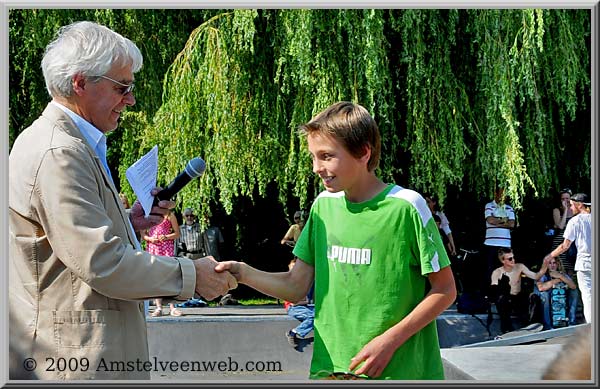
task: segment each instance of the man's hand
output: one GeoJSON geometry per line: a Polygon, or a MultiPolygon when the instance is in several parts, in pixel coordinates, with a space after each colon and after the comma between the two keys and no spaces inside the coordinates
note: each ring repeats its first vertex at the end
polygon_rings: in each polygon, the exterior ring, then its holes
{"type": "MultiPolygon", "coordinates": [[[[174,201],[166,200],[161,200],[158,204],[158,206],[152,206],[151,213],[146,219],[143,208],[139,200],[136,200],[131,209],[130,216],[130,220],[135,231],[141,231],[152,227],[163,221],[164,217],[170,210],[174,208],[176,204],[174,201]]],[[[159,187],[152,189],[151,194],[155,197],[162,188],[159,187]]]]}
{"type": "Polygon", "coordinates": [[[235,261],[222,261],[224,262],[219,262],[217,266],[215,267],[215,271],[219,273],[227,271],[238,281],[236,282],[242,282],[242,273],[243,263],[235,261]]]}
{"type": "Polygon", "coordinates": [[[195,289],[198,294],[208,300],[212,300],[219,296],[224,295],[231,289],[235,289],[237,286],[237,280],[229,272],[225,271],[218,273],[215,271],[215,267],[219,264],[212,256],[208,256],[193,261],[196,271],[196,285],[195,289]]]}

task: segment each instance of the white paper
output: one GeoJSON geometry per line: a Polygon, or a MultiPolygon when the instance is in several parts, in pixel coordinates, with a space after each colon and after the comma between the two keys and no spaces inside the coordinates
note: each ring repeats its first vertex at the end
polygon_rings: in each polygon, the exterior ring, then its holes
{"type": "Polygon", "coordinates": [[[157,180],[158,160],[158,147],[156,144],[151,150],[128,168],[126,172],[126,177],[143,208],[147,217],[150,213],[154,198],[151,194],[152,189],[156,187],[157,180]]]}

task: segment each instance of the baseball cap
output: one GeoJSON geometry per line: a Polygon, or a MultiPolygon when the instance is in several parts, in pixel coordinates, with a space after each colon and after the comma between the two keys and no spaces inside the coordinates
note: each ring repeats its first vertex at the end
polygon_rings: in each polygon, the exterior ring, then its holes
{"type": "Polygon", "coordinates": [[[571,197],[571,201],[579,202],[582,203],[587,206],[591,206],[591,201],[588,195],[584,193],[576,193],[571,197]]]}

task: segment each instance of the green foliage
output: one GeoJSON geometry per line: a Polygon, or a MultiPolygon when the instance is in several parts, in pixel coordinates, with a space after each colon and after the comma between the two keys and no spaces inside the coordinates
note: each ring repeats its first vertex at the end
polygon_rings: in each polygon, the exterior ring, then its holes
{"type": "Polygon", "coordinates": [[[412,159],[409,170],[411,183],[417,188],[437,194],[439,200],[443,205],[448,185],[460,185],[465,172],[465,160],[470,155],[464,135],[471,127],[469,111],[470,102],[463,86],[457,79],[452,68],[452,51],[456,43],[455,35],[458,18],[458,11],[422,10],[407,10],[401,16],[400,23],[396,26],[400,31],[404,43],[402,61],[407,67],[406,71],[407,133],[404,144],[410,151],[412,159]]]}
{"type": "MultiPolygon", "coordinates": [[[[232,211],[234,199],[238,196],[253,197],[255,187],[263,197],[268,183],[276,181],[280,189],[280,198],[283,203],[290,187],[303,206],[309,197],[309,187],[317,187],[303,140],[296,135],[296,127],[335,101],[352,99],[365,105],[375,116],[384,132],[392,137],[393,105],[381,11],[326,11],[300,10],[278,11],[235,10],[218,14],[194,30],[184,48],[167,72],[163,104],[146,133],[143,148],[147,149],[158,143],[163,165],[160,170],[164,177],[173,176],[189,158],[201,154],[209,167],[200,181],[185,188],[179,197],[183,204],[198,204],[205,218],[209,216],[209,201],[217,197],[228,213],[232,211]],[[330,25],[335,25],[340,34],[334,34],[330,25]],[[340,52],[348,53],[347,57],[339,56],[340,52]],[[328,31],[315,35],[310,32],[328,31]]],[[[391,168],[393,157],[391,153],[384,162],[391,168]]]]}
{"type": "Polygon", "coordinates": [[[202,223],[206,223],[215,202],[231,213],[237,198],[265,197],[268,183],[276,183],[280,202],[285,205],[293,196],[304,208],[321,189],[313,172],[304,139],[296,135],[298,126],[335,101],[348,100],[364,105],[379,123],[383,142],[382,159],[378,175],[418,190],[436,192],[442,205],[449,187],[457,187],[490,198],[496,185],[505,186],[514,208],[521,208],[526,195],[547,195],[549,189],[568,179],[573,186],[590,176],[590,30],[590,11],[585,9],[479,9],[463,10],[409,9],[163,10],[10,10],[9,20],[10,64],[10,142],[37,117],[49,99],[39,67],[44,48],[60,26],[75,20],[97,20],[137,42],[144,56],[144,67],[136,77],[136,106],[122,118],[121,129],[110,134],[109,163],[119,166],[120,186],[133,198],[124,176],[125,169],[155,144],[159,145],[159,182],[167,183],[196,155],[207,161],[207,172],[180,192],[179,205],[199,208],[202,223]]]}

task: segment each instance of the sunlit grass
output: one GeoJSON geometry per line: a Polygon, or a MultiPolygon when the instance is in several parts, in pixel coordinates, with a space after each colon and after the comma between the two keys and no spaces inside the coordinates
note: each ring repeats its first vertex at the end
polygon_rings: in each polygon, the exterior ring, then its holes
{"type": "MultiPolygon", "coordinates": [[[[238,299],[239,303],[244,306],[255,306],[276,305],[283,305],[283,300],[277,300],[273,298],[254,298],[252,299],[238,299]]],[[[219,300],[209,302],[209,306],[213,307],[217,307],[219,300]]]]}

